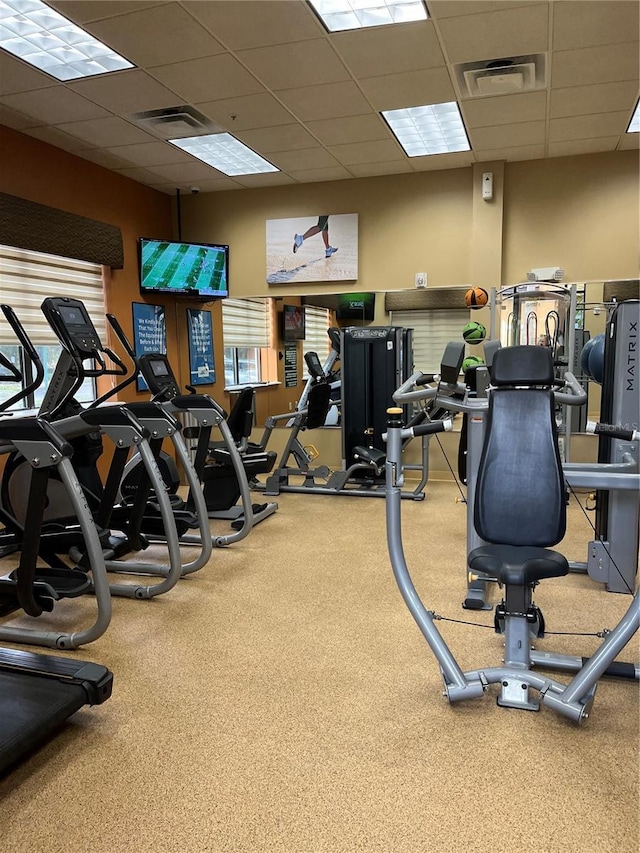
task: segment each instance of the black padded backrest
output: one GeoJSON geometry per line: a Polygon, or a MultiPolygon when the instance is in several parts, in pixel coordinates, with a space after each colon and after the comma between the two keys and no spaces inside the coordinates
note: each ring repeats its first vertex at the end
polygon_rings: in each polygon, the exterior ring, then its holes
{"type": "Polygon", "coordinates": [[[490,393],[484,445],[480,462],[475,494],[474,525],[480,537],[490,543],[547,547],[557,544],[565,534],[566,516],[564,482],[558,448],[553,396],[551,390],[531,388],[497,388],[490,393]]]}
{"type": "Polygon", "coordinates": [[[314,429],[324,425],[330,405],[330,400],[331,388],[329,383],[324,382],[320,382],[313,385],[310,390],[307,401],[307,413],[304,427],[310,429],[314,429]]]}
{"type": "Polygon", "coordinates": [[[253,426],[254,414],[254,388],[244,388],[240,392],[232,409],[227,419],[227,424],[235,442],[238,443],[244,439],[250,437],[253,426]]]}
{"type": "Polygon", "coordinates": [[[494,353],[491,365],[491,381],[494,386],[502,387],[511,385],[526,386],[549,386],[553,383],[554,377],[553,357],[550,349],[542,346],[521,345],[501,348],[494,353]]]}

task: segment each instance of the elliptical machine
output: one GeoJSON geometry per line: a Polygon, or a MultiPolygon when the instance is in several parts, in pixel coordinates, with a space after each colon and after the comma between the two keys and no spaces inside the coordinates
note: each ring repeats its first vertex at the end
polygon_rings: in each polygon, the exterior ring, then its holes
{"type": "MultiPolygon", "coordinates": [[[[197,394],[192,386],[187,386],[188,395],[180,394],[178,383],[167,356],[162,353],[146,353],[138,357],[117,319],[108,313],[107,318],[135,369],[126,384],[142,375],[153,395],[153,403],[172,415],[189,417],[197,426],[188,429],[198,437],[193,461],[189,460],[187,469],[194,473],[188,477],[189,493],[186,501],[182,502],[177,495],[173,498],[174,509],[196,517],[201,525],[206,518],[224,518],[232,520],[233,533],[209,537],[215,547],[222,547],[244,539],[256,524],[273,514],[278,508],[278,503],[252,504],[249,481],[258,473],[271,470],[276,454],[253,450],[244,456],[232,430],[231,416],[237,414],[235,406],[228,420],[223,409],[208,395],[197,394]],[[222,437],[222,443],[211,443],[211,433],[216,426],[222,437]],[[219,461],[212,465],[211,456],[219,461]]],[[[137,479],[137,460],[134,455],[123,472],[123,492],[128,483],[137,479]]],[[[180,541],[184,544],[197,544],[205,534],[201,527],[199,539],[181,530],[180,541]]]]}
{"type": "MultiPolygon", "coordinates": [[[[98,450],[92,446],[78,467],[85,493],[97,526],[100,530],[106,565],[110,571],[131,574],[156,576],[162,579],[152,584],[110,583],[109,588],[113,595],[142,599],[147,599],[169,591],[184,573],[174,515],[149,440],[151,432],[133,412],[134,405],[100,405],[114,393],[109,391],[84,410],[71,402],[86,376],[127,375],[127,368],[114,353],[102,344],[82,302],[71,298],[50,297],[43,301],[42,310],[61,343],[62,351],[41,408],[43,418],[56,424],[56,431],[70,441],[98,432],[112,439],[115,451],[104,487],[97,471],[98,450]],[[153,488],[162,518],[169,560],[169,565],[114,559],[144,549],[150,544],[141,532],[149,491],[153,488]],[[126,460],[131,450],[137,450],[143,460],[146,477],[132,506],[117,506],[115,499],[126,460]],[[63,417],[68,403],[76,413],[63,417]],[[88,368],[83,364],[87,360],[98,366],[88,368]],[[114,538],[111,534],[112,529],[122,534],[114,538]]],[[[88,566],[74,529],[74,516],[69,503],[52,492],[45,520],[48,525],[42,556],[52,569],[68,571],[68,565],[58,556],[68,554],[81,570],[88,566]]],[[[18,518],[24,513],[26,489],[23,477],[24,466],[17,457],[3,476],[2,498],[3,506],[18,518]]],[[[151,411],[138,410],[139,415],[151,418],[150,427],[175,432],[180,428],[176,423],[169,423],[163,413],[156,408],[151,411]]],[[[203,566],[209,557],[201,554],[191,565],[203,566]]]]}

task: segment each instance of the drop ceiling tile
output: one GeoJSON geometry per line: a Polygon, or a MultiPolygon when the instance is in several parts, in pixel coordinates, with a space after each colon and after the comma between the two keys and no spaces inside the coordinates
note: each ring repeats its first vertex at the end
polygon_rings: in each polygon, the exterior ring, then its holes
{"type": "Polygon", "coordinates": [[[51,77],[3,51],[0,51],[0,95],[11,94],[41,88],[52,87],[53,81],[51,77]]]}
{"type": "Polygon", "coordinates": [[[392,140],[382,140],[377,141],[330,146],[328,150],[338,161],[347,166],[359,163],[369,163],[389,161],[397,161],[402,152],[398,144],[392,140]]]}
{"type": "Polygon", "coordinates": [[[389,138],[389,130],[387,126],[378,114],[371,113],[368,115],[364,115],[308,122],[306,126],[324,145],[335,145],[385,139],[389,138]]]}
{"type": "Polygon", "coordinates": [[[428,5],[430,14],[438,19],[443,18],[497,11],[513,8],[521,8],[528,5],[533,5],[540,0],[429,0],[428,5]]]}
{"type": "Polygon", "coordinates": [[[336,82],[349,79],[349,73],[326,39],[316,39],[307,41],[292,43],[283,48],[279,46],[270,46],[240,51],[238,55],[241,61],[271,90],[276,90],[318,84],[336,82]]]}
{"type": "Polygon", "coordinates": [[[257,188],[284,185],[290,185],[296,183],[289,175],[282,172],[277,173],[268,173],[240,176],[236,176],[237,182],[247,188],[257,188]]]}
{"type": "Polygon", "coordinates": [[[515,161],[541,159],[545,156],[545,144],[537,144],[535,145],[526,145],[507,148],[501,148],[476,152],[476,158],[478,162],[505,161],[515,161]]]}
{"type": "Polygon", "coordinates": [[[70,152],[77,153],[80,148],[84,147],[84,143],[72,136],[63,132],[57,127],[43,127],[29,128],[22,131],[24,133],[54,146],[70,152]]]}
{"type": "Polygon", "coordinates": [[[75,122],[59,125],[58,129],[70,134],[88,143],[85,147],[93,146],[101,148],[153,141],[153,137],[151,137],[143,131],[133,126],[119,117],[111,116],[111,117],[79,122],[75,122]]]}
{"type": "Polygon", "coordinates": [[[216,56],[201,58],[178,63],[154,67],[151,72],[154,77],[191,103],[208,102],[264,92],[264,87],[229,53],[216,56]]]}
{"type": "Polygon", "coordinates": [[[145,166],[168,165],[178,163],[192,163],[193,159],[175,146],[167,142],[156,141],[129,145],[117,146],[104,149],[112,155],[123,160],[127,166],[145,166]]]}
{"type": "Polygon", "coordinates": [[[115,113],[125,115],[144,110],[153,110],[179,105],[179,99],[176,94],[163,86],[141,69],[132,69],[76,81],[69,84],[70,88],[115,113]]]}
{"type": "Polygon", "coordinates": [[[83,149],[75,152],[81,157],[106,168],[114,170],[120,168],[125,168],[130,165],[126,160],[111,153],[110,149],[83,149]]]}
{"type": "MultiPolygon", "coordinates": [[[[225,191],[230,190],[236,190],[241,189],[241,185],[231,178],[226,176],[212,179],[200,180],[198,182],[198,186],[201,192],[225,191]]],[[[180,189],[190,190],[189,186],[181,186],[180,189]]],[[[175,194],[175,186],[173,191],[175,194]]]]}
{"type": "Polygon", "coordinates": [[[505,57],[505,46],[510,56],[544,52],[548,49],[548,8],[546,4],[534,5],[441,20],[439,26],[446,48],[448,60],[453,63],[505,57]]]}
{"type": "Polygon", "coordinates": [[[332,34],[331,40],[350,69],[356,77],[370,77],[445,66],[445,60],[437,38],[433,23],[429,21],[419,21],[411,23],[369,28],[332,34]]]}
{"type": "Polygon", "coordinates": [[[559,88],[612,82],[637,81],[640,63],[637,42],[628,44],[612,45],[554,52],[551,80],[552,88],[559,88]]]}
{"type": "Polygon", "coordinates": [[[553,40],[553,50],[564,50],[601,45],[622,43],[637,40],[640,23],[639,16],[640,7],[636,0],[574,0],[570,3],[554,3],[553,40]]]}
{"type": "Polygon", "coordinates": [[[296,181],[301,183],[330,181],[348,179],[353,177],[350,171],[341,166],[336,166],[338,167],[295,171],[288,171],[289,176],[296,181]]]}
{"type": "Polygon", "coordinates": [[[167,0],[48,0],[48,4],[58,10],[61,14],[78,23],[83,23],[130,12],[141,8],[161,5],[167,0]]]}
{"type": "Polygon", "coordinates": [[[122,168],[114,169],[117,173],[140,183],[149,185],[154,184],[157,180],[157,175],[141,167],[131,167],[127,168],[122,168]]]}
{"type": "Polygon", "coordinates": [[[548,157],[556,157],[614,151],[619,140],[619,136],[613,137],[603,137],[595,139],[577,140],[569,140],[550,143],[548,147],[548,157]]]}
{"type": "Polygon", "coordinates": [[[92,34],[128,59],[137,66],[142,68],[222,53],[226,49],[184,9],[175,4],[140,10],[91,24],[87,28],[92,34]],[[140,38],[141,33],[145,34],[145,38],[140,38]]]}
{"type": "Polygon", "coordinates": [[[195,105],[200,111],[219,125],[223,126],[232,132],[289,124],[293,119],[291,113],[281,105],[277,99],[269,93],[264,92],[258,94],[201,103],[195,105]]]}
{"type": "Polygon", "coordinates": [[[550,118],[557,118],[569,116],[627,110],[630,114],[637,100],[638,87],[636,81],[629,81],[583,86],[578,86],[552,90],[550,94],[550,118]]]}
{"type": "Polygon", "coordinates": [[[455,152],[457,153],[444,154],[409,158],[409,163],[412,171],[427,171],[448,169],[461,168],[471,165],[475,160],[473,152],[455,152]]]}
{"type": "Polygon", "coordinates": [[[288,124],[271,128],[267,127],[234,134],[239,139],[255,151],[265,156],[271,152],[310,148],[317,146],[317,142],[309,132],[300,124],[288,124]]]}
{"type": "Polygon", "coordinates": [[[640,148],[640,133],[624,133],[620,139],[618,146],[618,150],[634,150],[640,148]]]}
{"type": "Polygon", "coordinates": [[[510,125],[505,125],[494,127],[476,128],[469,131],[472,148],[475,152],[491,149],[507,148],[544,143],[545,139],[545,121],[533,121],[510,125]]]}
{"type": "Polygon", "coordinates": [[[62,85],[3,96],[1,100],[4,105],[17,110],[37,120],[41,124],[49,124],[54,125],[66,122],[77,121],[106,117],[110,114],[104,109],[62,85]]]}
{"type": "Polygon", "coordinates": [[[465,100],[462,104],[462,111],[467,128],[471,128],[525,122],[539,120],[545,120],[547,91],[537,91],[535,92],[465,100]]]}
{"type": "Polygon", "coordinates": [[[0,103],[0,124],[19,131],[32,127],[38,127],[40,123],[38,121],[9,108],[0,103]]]}
{"type": "Polygon", "coordinates": [[[629,113],[625,111],[553,119],[550,121],[549,132],[549,143],[580,139],[586,139],[624,134],[629,121],[629,113]]]}
{"type": "Polygon", "coordinates": [[[303,122],[363,114],[370,112],[371,108],[368,102],[354,82],[350,81],[344,81],[321,85],[282,90],[276,92],[277,97],[303,122]]]}
{"type": "Polygon", "coordinates": [[[184,7],[196,18],[214,33],[231,51],[268,45],[283,44],[316,38],[324,34],[324,29],[307,4],[296,0],[245,0],[241,3],[235,2],[205,2],[184,2],[184,7]]]}
{"type": "Polygon", "coordinates": [[[324,148],[319,147],[287,151],[276,152],[269,158],[273,165],[285,172],[300,171],[308,169],[316,169],[334,167],[339,165],[337,160],[324,148]]]}
{"type": "Polygon", "coordinates": [[[360,81],[361,89],[375,110],[387,110],[454,101],[456,97],[448,72],[443,68],[438,68],[401,74],[367,78],[360,81]]]}
{"type": "Polygon", "coordinates": [[[228,177],[212,167],[208,166],[204,163],[199,162],[192,158],[191,162],[177,164],[149,167],[149,171],[166,181],[174,181],[176,186],[181,182],[189,182],[194,183],[203,180],[228,177]]]}
{"type": "Polygon", "coordinates": [[[349,166],[349,171],[356,177],[371,177],[392,174],[398,174],[412,172],[412,170],[407,157],[405,159],[394,162],[359,164],[353,164],[349,166]]]}

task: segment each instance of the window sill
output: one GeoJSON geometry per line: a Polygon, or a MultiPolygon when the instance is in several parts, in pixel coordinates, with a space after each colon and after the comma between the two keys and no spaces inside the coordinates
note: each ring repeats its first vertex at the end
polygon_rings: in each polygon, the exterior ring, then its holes
{"type": "Polygon", "coordinates": [[[260,390],[266,388],[280,386],[282,383],[277,381],[249,383],[225,386],[224,391],[228,393],[234,393],[242,390],[246,388],[252,388],[256,390],[260,390]]]}

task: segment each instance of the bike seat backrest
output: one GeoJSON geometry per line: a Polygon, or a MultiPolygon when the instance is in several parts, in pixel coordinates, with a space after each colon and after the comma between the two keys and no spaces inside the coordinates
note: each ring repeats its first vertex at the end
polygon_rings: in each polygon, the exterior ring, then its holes
{"type": "Polygon", "coordinates": [[[307,412],[305,424],[305,428],[310,429],[314,429],[324,425],[330,406],[331,387],[329,383],[323,382],[319,382],[312,386],[309,393],[307,403],[307,412]]]}
{"type": "Polygon", "coordinates": [[[254,389],[249,387],[241,390],[235,402],[227,419],[227,425],[236,443],[240,443],[242,440],[250,437],[253,428],[254,416],[254,389]]]}
{"type": "Polygon", "coordinates": [[[554,378],[552,356],[549,349],[536,346],[503,347],[495,355],[492,366],[492,386],[486,419],[485,438],[476,484],[474,519],[476,531],[487,542],[500,544],[547,547],[557,544],[563,538],[566,527],[565,489],[557,438],[554,399],[551,387],[554,378]]]}

